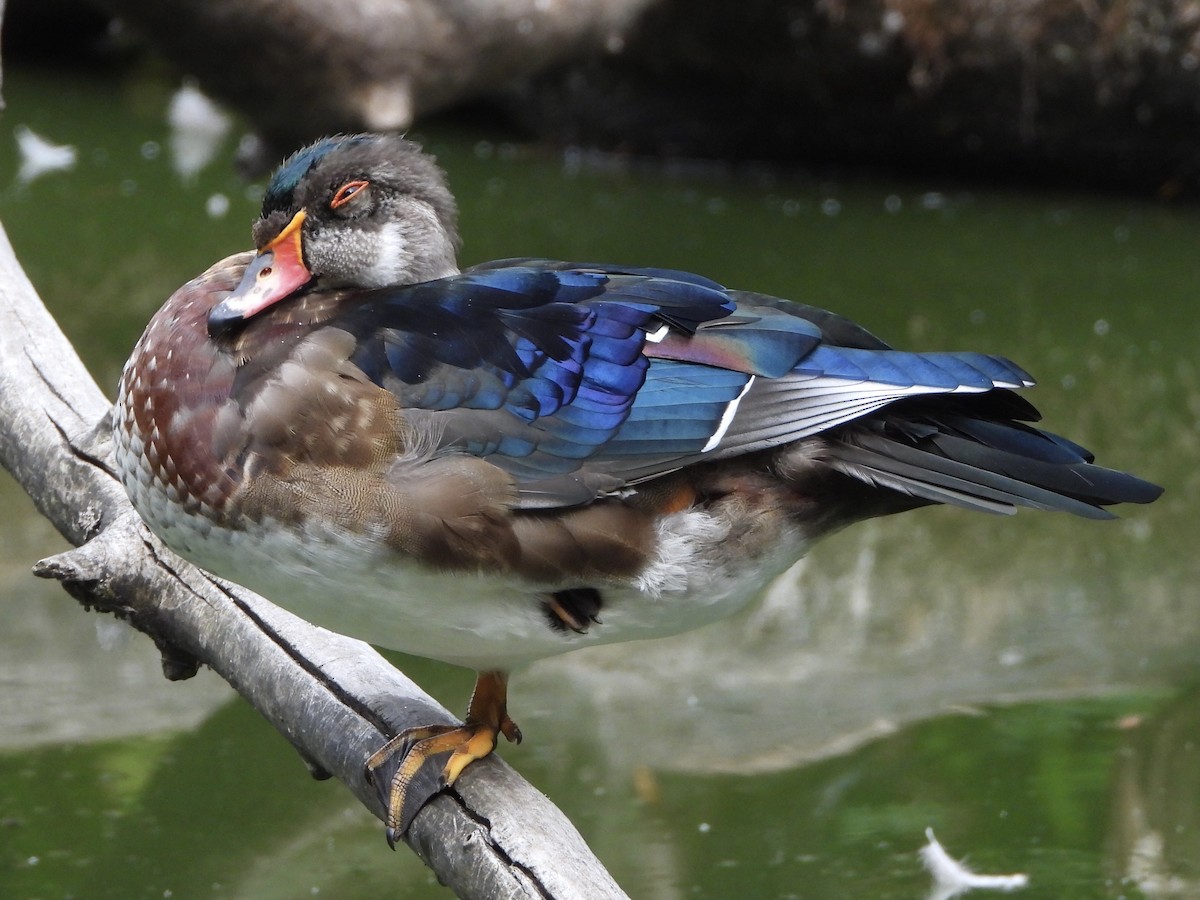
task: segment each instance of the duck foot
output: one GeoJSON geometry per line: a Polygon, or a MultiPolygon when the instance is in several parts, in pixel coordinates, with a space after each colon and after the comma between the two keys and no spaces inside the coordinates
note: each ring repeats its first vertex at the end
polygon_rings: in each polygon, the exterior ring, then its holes
{"type": "Polygon", "coordinates": [[[557,631],[571,630],[579,634],[587,634],[591,623],[602,624],[598,614],[603,604],[602,597],[598,590],[588,587],[561,590],[548,595],[543,602],[543,608],[553,629],[557,631]]]}
{"type": "Polygon", "coordinates": [[[436,725],[406,729],[392,738],[366,761],[366,775],[379,791],[386,810],[386,834],[389,845],[394,849],[396,841],[406,832],[420,809],[432,794],[453,785],[469,764],[488,755],[494,750],[500,733],[510,742],[521,743],[521,731],[506,711],[507,673],[492,671],[479,673],[463,725],[436,725]],[[449,754],[434,791],[411,790],[420,772],[431,757],[449,754]],[[399,755],[400,761],[386,788],[376,777],[375,772],[399,755]]]}

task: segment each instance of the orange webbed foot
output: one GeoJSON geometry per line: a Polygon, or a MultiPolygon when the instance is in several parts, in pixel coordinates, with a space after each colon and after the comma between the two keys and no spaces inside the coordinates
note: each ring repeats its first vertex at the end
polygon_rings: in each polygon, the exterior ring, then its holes
{"type": "Polygon", "coordinates": [[[426,799],[426,795],[416,796],[410,789],[417,775],[432,757],[450,753],[439,779],[439,788],[443,789],[455,783],[467,766],[493,752],[501,733],[511,742],[520,743],[523,736],[506,709],[507,675],[501,672],[485,672],[478,675],[465,723],[460,726],[438,725],[408,729],[396,735],[370,757],[366,764],[367,777],[380,790],[386,811],[386,834],[390,847],[405,833],[426,799]],[[376,779],[375,772],[399,754],[402,758],[386,789],[376,779]]]}

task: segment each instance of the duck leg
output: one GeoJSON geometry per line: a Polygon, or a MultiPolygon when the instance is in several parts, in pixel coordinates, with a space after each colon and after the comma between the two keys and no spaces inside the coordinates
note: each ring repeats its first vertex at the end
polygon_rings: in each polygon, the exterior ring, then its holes
{"type": "Polygon", "coordinates": [[[431,757],[450,752],[440,779],[442,788],[452,785],[470,763],[487,756],[494,750],[500,733],[510,742],[521,743],[522,733],[507,712],[507,672],[489,671],[478,674],[464,723],[460,726],[438,725],[406,729],[391,739],[367,760],[366,769],[368,778],[382,790],[375,778],[375,771],[398,754],[404,754],[386,792],[386,831],[389,844],[394,848],[396,839],[404,833],[420,808],[406,809],[406,802],[411,806],[407,791],[417,773],[431,757]]]}

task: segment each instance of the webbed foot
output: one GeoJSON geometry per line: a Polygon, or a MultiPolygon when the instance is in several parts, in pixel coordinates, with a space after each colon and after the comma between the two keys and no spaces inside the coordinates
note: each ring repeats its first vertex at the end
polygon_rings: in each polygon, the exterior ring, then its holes
{"type": "Polygon", "coordinates": [[[393,847],[406,831],[428,797],[425,793],[410,791],[415,779],[431,757],[450,753],[438,781],[439,790],[453,785],[469,764],[490,754],[494,750],[500,733],[511,742],[520,743],[523,735],[506,711],[507,674],[502,672],[483,672],[478,675],[465,722],[461,725],[437,725],[407,729],[391,739],[368,759],[366,766],[367,777],[379,789],[386,811],[386,834],[389,845],[393,847]],[[386,788],[376,780],[375,772],[399,754],[403,757],[386,788]]]}

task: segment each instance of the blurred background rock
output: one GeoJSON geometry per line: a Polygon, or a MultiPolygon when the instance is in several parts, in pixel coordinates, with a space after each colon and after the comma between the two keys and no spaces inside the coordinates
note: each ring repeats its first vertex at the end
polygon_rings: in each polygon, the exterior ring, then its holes
{"type": "Polygon", "coordinates": [[[406,0],[9,0],[5,53],[53,55],[61,61],[92,53],[128,59],[137,47],[156,54],[210,95],[243,114],[265,140],[269,160],[324,133],[406,127],[423,116],[471,107],[540,140],[643,155],[784,161],[822,167],[869,166],[893,172],[941,172],[981,178],[1126,189],[1170,198],[1195,194],[1200,178],[1195,136],[1200,128],[1200,4],[1186,0],[1080,3],[1063,0],[743,0],[406,0]]]}

